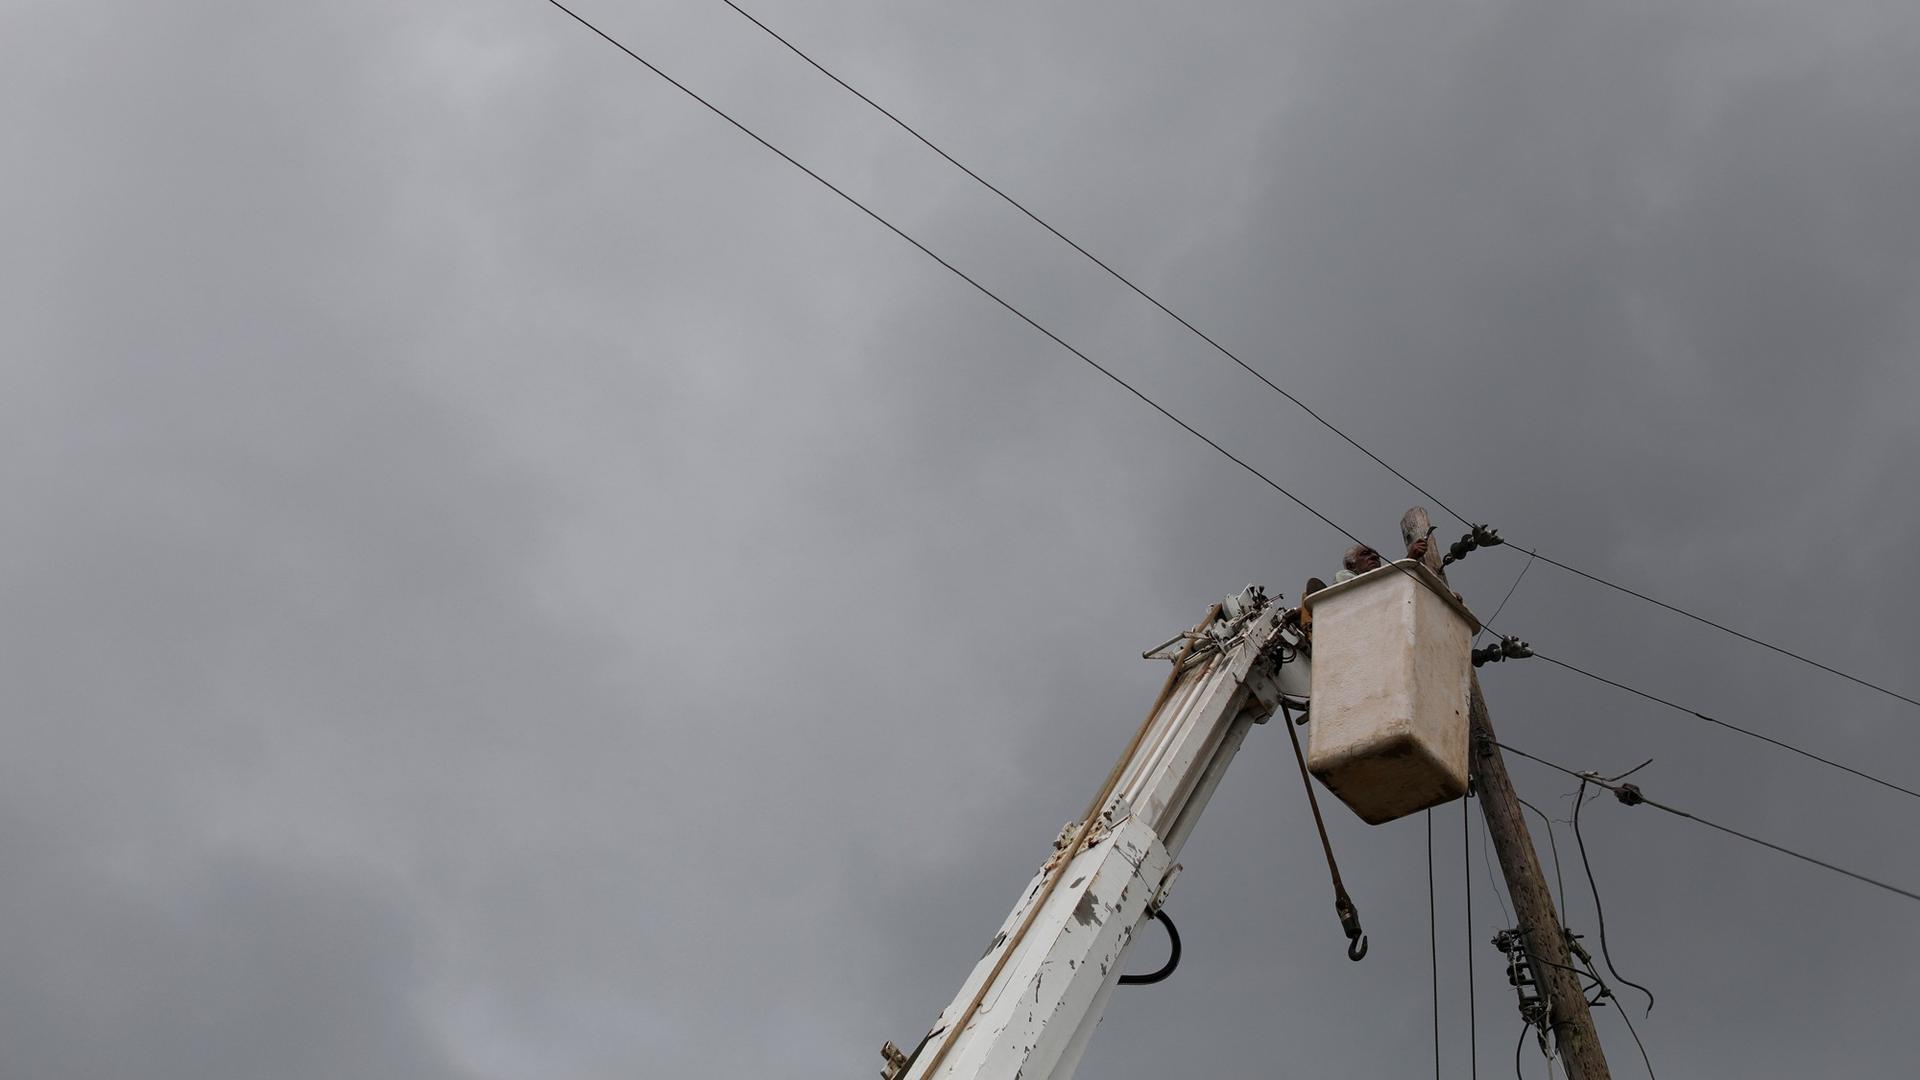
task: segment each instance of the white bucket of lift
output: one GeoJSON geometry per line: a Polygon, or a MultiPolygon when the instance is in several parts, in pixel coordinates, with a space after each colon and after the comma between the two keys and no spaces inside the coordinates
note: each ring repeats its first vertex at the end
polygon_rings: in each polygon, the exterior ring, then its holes
{"type": "Polygon", "coordinates": [[[1368,824],[1380,824],[1463,796],[1467,792],[1471,643],[1480,623],[1435,574],[1417,560],[1400,560],[1325,589],[1302,601],[1311,614],[1313,675],[1310,709],[1309,770],[1368,824]]]}

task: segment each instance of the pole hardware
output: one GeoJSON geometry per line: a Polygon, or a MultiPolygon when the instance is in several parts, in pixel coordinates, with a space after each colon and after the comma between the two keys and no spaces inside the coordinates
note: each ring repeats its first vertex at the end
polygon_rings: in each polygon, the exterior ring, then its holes
{"type": "Polygon", "coordinates": [[[1529,644],[1513,636],[1503,636],[1498,642],[1472,651],[1472,664],[1477,668],[1486,664],[1504,660],[1529,658],[1534,655],[1529,644]]]}
{"type": "Polygon", "coordinates": [[[1481,525],[1471,525],[1471,531],[1452,544],[1441,562],[1443,566],[1463,560],[1469,553],[1479,548],[1498,546],[1506,543],[1492,527],[1481,525]]]}
{"type": "Polygon", "coordinates": [[[1519,1011],[1525,1023],[1536,1030],[1543,1053],[1550,1053],[1547,1038],[1551,1025],[1551,1010],[1537,976],[1534,965],[1535,957],[1526,944],[1527,931],[1516,928],[1498,932],[1492,940],[1494,947],[1504,954],[1507,962],[1507,979],[1516,990],[1519,1011]]]}

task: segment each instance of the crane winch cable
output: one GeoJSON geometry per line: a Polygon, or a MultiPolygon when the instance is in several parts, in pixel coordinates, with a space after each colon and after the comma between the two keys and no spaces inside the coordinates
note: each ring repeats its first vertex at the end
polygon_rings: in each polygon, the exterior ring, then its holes
{"type": "Polygon", "coordinates": [[[1283,720],[1282,726],[1287,730],[1318,834],[1329,869],[1335,896],[1336,912],[1349,942],[1348,958],[1356,962],[1364,958],[1368,950],[1368,940],[1361,928],[1356,909],[1345,890],[1312,784],[1306,761],[1289,707],[1282,699],[1281,708],[1283,720]]]}

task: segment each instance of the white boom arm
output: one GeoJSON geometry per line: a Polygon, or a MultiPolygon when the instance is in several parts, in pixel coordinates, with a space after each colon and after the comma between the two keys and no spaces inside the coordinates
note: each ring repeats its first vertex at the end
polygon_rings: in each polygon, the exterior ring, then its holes
{"type": "Polygon", "coordinates": [[[1055,855],[1036,873],[954,999],[909,1058],[887,1044],[885,1080],[1065,1080],[1073,1074],[1120,974],[1127,947],[1160,904],[1180,867],[1174,861],[1251,726],[1268,718],[1284,697],[1299,704],[1310,687],[1307,659],[1297,652],[1297,631],[1280,623],[1284,608],[1268,602],[1261,588],[1251,586],[1222,603],[1218,617],[1176,640],[1193,643],[1156,712],[1132,751],[1085,842],[1060,873],[1059,863],[1083,823],[1071,823],[1057,840],[1055,855]]]}

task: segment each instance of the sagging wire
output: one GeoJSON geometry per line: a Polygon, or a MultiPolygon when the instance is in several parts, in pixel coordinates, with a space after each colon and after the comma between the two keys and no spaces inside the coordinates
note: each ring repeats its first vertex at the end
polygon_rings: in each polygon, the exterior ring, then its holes
{"type": "MultiPolygon", "coordinates": [[[[1570,931],[1563,931],[1571,954],[1580,960],[1587,969],[1586,973],[1598,986],[1599,992],[1594,999],[1588,1002],[1590,1008],[1602,1005],[1608,1000],[1619,1001],[1612,989],[1598,973],[1594,966],[1590,953],[1579,943],[1581,936],[1570,931]]],[[[1657,1080],[1648,1052],[1624,1008],[1616,1008],[1635,1043],[1642,1058],[1650,1080],[1657,1080]]]]}
{"type": "MultiPolygon", "coordinates": [[[[1634,987],[1647,997],[1647,1016],[1654,1005],[1654,996],[1650,990],[1620,974],[1611,959],[1602,904],[1585,846],[1580,824],[1580,817],[1587,780],[1582,777],[1580,790],[1577,794],[1572,815],[1572,823],[1583,864],[1593,897],[1603,959],[1609,971],[1623,984],[1634,987]]],[[[1616,782],[1651,763],[1650,759],[1621,776],[1610,778],[1610,782],[1616,782]]]]}

